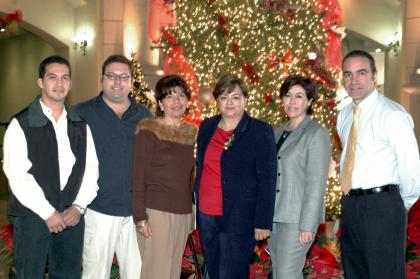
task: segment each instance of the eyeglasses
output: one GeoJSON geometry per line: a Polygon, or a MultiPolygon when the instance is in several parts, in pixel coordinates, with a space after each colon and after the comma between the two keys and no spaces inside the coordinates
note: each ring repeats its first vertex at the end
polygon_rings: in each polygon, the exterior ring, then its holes
{"type": "Polygon", "coordinates": [[[103,75],[109,80],[115,80],[128,81],[130,79],[130,75],[126,74],[116,75],[118,74],[112,73],[108,73],[103,75]]]}

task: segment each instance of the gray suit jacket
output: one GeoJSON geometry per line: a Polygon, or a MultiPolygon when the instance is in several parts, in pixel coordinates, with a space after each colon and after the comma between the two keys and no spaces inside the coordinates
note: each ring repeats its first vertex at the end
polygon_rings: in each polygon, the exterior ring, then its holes
{"type": "MultiPolygon", "coordinates": [[[[316,232],[319,224],[325,220],[325,210],[324,197],[331,153],[331,148],[329,135],[327,129],[312,121],[310,116],[306,116],[306,118],[296,127],[283,144],[278,153],[278,168],[277,191],[276,196],[274,222],[295,223],[299,224],[299,230],[316,232]]],[[[288,123],[275,130],[276,141],[278,140],[288,123]]]]}

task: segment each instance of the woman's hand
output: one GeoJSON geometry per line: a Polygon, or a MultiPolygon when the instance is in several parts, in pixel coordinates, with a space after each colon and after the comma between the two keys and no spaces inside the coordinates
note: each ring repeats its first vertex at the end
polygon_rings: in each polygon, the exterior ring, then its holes
{"type": "Polygon", "coordinates": [[[299,234],[299,242],[301,245],[305,245],[311,242],[314,238],[314,233],[309,231],[300,231],[299,234]]]}
{"type": "Polygon", "coordinates": [[[269,237],[270,235],[270,230],[268,229],[260,229],[256,228],[254,229],[255,235],[255,239],[258,241],[263,240],[269,237]]]}
{"type": "Polygon", "coordinates": [[[148,220],[142,220],[136,224],[137,231],[143,236],[147,238],[148,237],[152,235],[152,230],[150,224],[146,221],[148,220]]]}

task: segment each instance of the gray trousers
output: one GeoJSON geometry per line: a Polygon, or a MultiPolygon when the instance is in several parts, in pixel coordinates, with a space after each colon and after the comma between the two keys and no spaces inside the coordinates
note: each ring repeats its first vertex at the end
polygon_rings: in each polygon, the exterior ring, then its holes
{"type": "Polygon", "coordinates": [[[272,232],[268,240],[269,250],[271,256],[273,272],[273,279],[302,279],[303,277],[302,271],[306,260],[307,253],[313,241],[304,245],[301,245],[298,240],[299,234],[298,224],[290,223],[274,223],[272,232]]]}

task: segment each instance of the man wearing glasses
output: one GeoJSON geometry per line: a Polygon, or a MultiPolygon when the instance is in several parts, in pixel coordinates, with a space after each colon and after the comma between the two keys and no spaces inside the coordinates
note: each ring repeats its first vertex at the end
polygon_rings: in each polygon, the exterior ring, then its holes
{"type": "Polygon", "coordinates": [[[99,190],[97,196],[89,206],[85,216],[86,224],[83,257],[83,271],[82,278],[110,278],[110,274],[114,253],[115,251],[117,258],[122,279],[140,278],[141,261],[137,243],[136,230],[132,217],[131,194],[131,169],[133,146],[135,139],[135,127],[141,119],[151,117],[151,113],[143,106],[136,103],[128,94],[133,85],[132,70],[132,64],[126,57],[119,55],[112,55],[106,59],[102,67],[102,92],[96,97],[75,107],[79,114],[91,127],[99,162],[99,190]]]}

